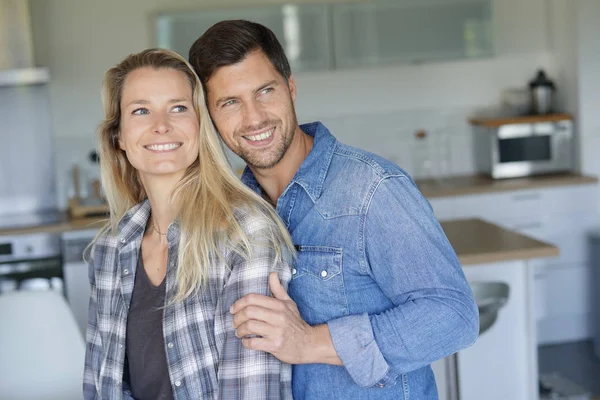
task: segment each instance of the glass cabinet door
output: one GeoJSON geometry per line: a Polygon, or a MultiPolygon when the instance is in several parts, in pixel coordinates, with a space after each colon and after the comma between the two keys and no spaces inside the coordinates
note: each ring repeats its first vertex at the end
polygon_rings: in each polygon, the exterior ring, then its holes
{"type": "Polygon", "coordinates": [[[196,39],[202,35],[212,25],[222,20],[231,19],[245,19],[265,25],[273,31],[281,43],[288,58],[293,72],[313,70],[331,69],[330,35],[328,31],[328,6],[324,4],[304,5],[288,4],[284,5],[223,9],[203,9],[199,10],[164,13],[157,16],[155,25],[157,46],[171,49],[188,58],[189,49],[196,39]]]}
{"type": "Polygon", "coordinates": [[[332,4],[332,14],[335,62],[337,68],[425,62],[429,61],[492,56],[491,0],[396,0],[365,3],[332,4]]]}

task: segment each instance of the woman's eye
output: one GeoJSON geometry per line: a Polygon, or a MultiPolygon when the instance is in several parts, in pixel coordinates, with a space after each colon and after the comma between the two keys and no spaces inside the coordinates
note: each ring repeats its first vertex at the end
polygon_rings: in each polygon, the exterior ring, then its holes
{"type": "Polygon", "coordinates": [[[178,106],[173,107],[173,111],[178,112],[183,112],[187,111],[188,108],[187,107],[182,105],[178,105],[178,106]]]}
{"type": "Polygon", "coordinates": [[[231,100],[227,101],[223,103],[222,102],[222,107],[225,107],[235,104],[235,100],[231,100]]]}
{"type": "Polygon", "coordinates": [[[134,115],[144,115],[149,113],[149,110],[145,108],[138,108],[131,113],[134,115]]]}

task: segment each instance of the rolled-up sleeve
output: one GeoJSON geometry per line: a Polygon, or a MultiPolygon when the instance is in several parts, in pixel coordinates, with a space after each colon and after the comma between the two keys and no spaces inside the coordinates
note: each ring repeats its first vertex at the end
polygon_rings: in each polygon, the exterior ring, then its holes
{"type": "Polygon", "coordinates": [[[403,175],[382,179],[374,191],[364,218],[361,248],[364,249],[364,272],[370,275],[395,306],[378,314],[352,315],[329,321],[328,325],[335,348],[347,371],[358,385],[365,387],[376,385],[384,386],[394,382],[398,375],[421,368],[471,345],[478,337],[478,309],[457,257],[426,199],[420,193],[411,179],[403,175]]]}
{"type": "Polygon", "coordinates": [[[273,227],[271,223],[258,219],[251,221],[244,221],[242,225],[251,241],[251,257],[245,258],[236,253],[232,260],[230,274],[225,284],[221,297],[218,301],[215,318],[215,332],[224,340],[220,354],[218,374],[219,390],[219,399],[269,399],[274,398],[291,399],[291,365],[283,363],[269,353],[244,348],[241,339],[237,338],[233,326],[233,315],[228,311],[231,305],[246,294],[254,293],[271,296],[268,282],[269,272],[277,272],[282,285],[287,289],[291,276],[291,255],[285,252],[278,258],[273,244],[267,239],[273,227]]]}

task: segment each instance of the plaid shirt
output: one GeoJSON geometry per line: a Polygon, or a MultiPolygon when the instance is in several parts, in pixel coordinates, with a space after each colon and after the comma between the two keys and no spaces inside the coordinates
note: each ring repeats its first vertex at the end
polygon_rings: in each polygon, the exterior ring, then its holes
{"type": "MultiPolygon", "coordinates": [[[[232,326],[233,317],[227,310],[236,300],[248,293],[270,294],[268,283],[268,273],[276,269],[285,288],[291,277],[291,260],[287,257],[283,265],[274,265],[275,255],[273,250],[255,243],[270,228],[266,221],[244,209],[237,209],[236,217],[242,228],[251,240],[253,248],[252,258],[247,261],[230,249],[224,251],[225,258],[216,258],[209,268],[208,284],[182,302],[165,307],[163,314],[163,335],[169,375],[175,399],[291,399],[291,366],[281,362],[268,353],[245,349],[232,326]]],[[[84,380],[84,399],[133,399],[123,378],[127,314],[134,285],[134,280],[143,235],[150,213],[150,205],[147,200],[132,208],[119,223],[119,236],[103,235],[95,244],[89,270],[91,289],[84,380]]],[[[180,232],[175,222],[167,231],[168,259],[166,278],[166,304],[177,292],[176,278],[177,257],[180,232]]]]}

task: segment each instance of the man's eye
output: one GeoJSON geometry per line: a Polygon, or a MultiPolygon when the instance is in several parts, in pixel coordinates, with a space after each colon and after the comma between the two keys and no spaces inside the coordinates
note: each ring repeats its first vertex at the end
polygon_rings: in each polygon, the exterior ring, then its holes
{"type": "Polygon", "coordinates": [[[146,108],[138,108],[131,113],[134,115],[144,115],[149,113],[149,110],[146,108]]]}
{"type": "Polygon", "coordinates": [[[187,107],[182,105],[178,105],[178,106],[173,107],[173,111],[180,113],[183,112],[187,111],[188,109],[187,107]]]}
{"type": "Polygon", "coordinates": [[[269,93],[273,91],[273,88],[266,88],[262,90],[261,89],[261,94],[265,94],[269,93]]]}

